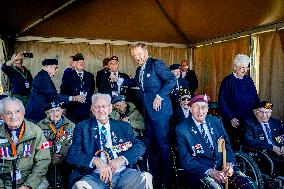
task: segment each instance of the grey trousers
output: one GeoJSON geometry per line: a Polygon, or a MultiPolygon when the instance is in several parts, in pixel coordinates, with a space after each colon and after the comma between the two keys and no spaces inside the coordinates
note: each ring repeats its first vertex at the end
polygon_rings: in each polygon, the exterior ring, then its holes
{"type": "MultiPolygon", "coordinates": [[[[144,172],[143,173],[134,169],[127,168],[123,171],[118,173],[113,174],[112,181],[112,188],[115,189],[153,189],[152,180],[152,176],[150,173],[144,172]]],[[[92,173],[92,174],[84,176],[79,182],[88,184],[88,186],[81,187],[75,183],[72,189],[92,188],[93,189],[109,189],[109,184],[105,183],[100,180],[100,175],[97,173],[92,173]]]]}

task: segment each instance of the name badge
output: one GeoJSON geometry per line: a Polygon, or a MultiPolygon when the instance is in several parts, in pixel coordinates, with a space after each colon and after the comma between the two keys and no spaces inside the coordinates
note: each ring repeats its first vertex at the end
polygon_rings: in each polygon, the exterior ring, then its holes
{"type": "Polygon", "coordinates": [[[29,84],[30,83],[26,81],[25,84],[25,86],[27,89],[30,88],[29,84]]]}

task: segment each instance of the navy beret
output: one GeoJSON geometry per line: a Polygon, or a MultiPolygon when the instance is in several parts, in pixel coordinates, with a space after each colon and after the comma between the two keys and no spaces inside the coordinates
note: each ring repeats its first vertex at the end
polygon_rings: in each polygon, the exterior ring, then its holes
{"type": "Polygon", "coordinates": [[[273,105],[272,103],[265,101],[259,101],[261,102],[257,102],[254,107],[254,109],[262,108],[271,109],[272,109],[273,105]]]}
{"type": "Polygon", "coordinates": [[[109,61],[114,60],[119,61],[117,56],[113,56],[109,58],[109,61]]]}
{"type": "Polygon", "coordinates": [[[64,102],[61,102],[56,101],[52,102],[46,105],[44,109],[46,110],[44,111],[51,110],[49,109],[60,107],[64,109],[65,107],[65,106],[64,102]]]}
{"type": "Polygon", "coordinates": [[[77,54],[73,56],[73,61],[85,60],[84,59],[84,58],[83,54],[79,53],[77,53],[77,54]]]}
{"type": "Polygon", "coordinates": [[[168,68],[171,70],[180,69],[180,64],[173,64],[168,68]]]}
{"type": "Polygon", "coordinates": [[[51,65],[58,65],[58,60],[56,59],[46,59],[42,61],[42,66],[51,65]]]}
{"type": "Polygon", "coordinates": [[[114,96],[112,100],[112,104],[114,104],[118,102],[125,101],[125,96],[123,95],[117,95],[119,96],[114,96]]]}

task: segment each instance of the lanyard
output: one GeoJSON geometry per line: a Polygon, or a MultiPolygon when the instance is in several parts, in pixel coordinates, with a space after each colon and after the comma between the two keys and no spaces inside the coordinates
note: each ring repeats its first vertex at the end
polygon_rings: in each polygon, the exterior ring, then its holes
{"type": "Polygon", "coordinates": [[[64,126],[61,127],[59,132],[56,131],[58,130],[56,130],[54,125],[51,123],[49,123],[49,125],[51,129],[55,136],[56,140],[58,140],[60,136],[63,132],[64,126]]]}
{"type": "MultiPolygon", "coordinates": [[[[6,131],[8,135],[9,141],[10,139],[11,146],[13,157],[16,157],[17,155],[16,146],[12,139],[11,138],[9,133],[7,129],[6,130],[6,131]]],[[[22,137],[25,130],[25,121],[24,123],[23,121],[22,126],[18,140],[19,141],[20,141],[22,137]]]]}
{"type": "Polygon", "coordinates": [[[27,76],[27,72],[22,73],[21,71],[20,71],[15,67],[12,68],[22,75],[25,80],[26,80],[28,75],[27,76]]]}

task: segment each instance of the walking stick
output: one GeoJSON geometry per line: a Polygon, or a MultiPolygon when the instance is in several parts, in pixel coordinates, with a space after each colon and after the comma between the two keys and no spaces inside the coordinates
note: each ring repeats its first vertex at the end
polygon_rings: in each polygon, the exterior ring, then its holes
{"type": "MultiPolygon", "coordinates": [[[[95,156],[99,156],[97,155],[102,152],[105,154],[107,160],[107,164],[111,163],[110,162],[110,157],[108,153],[106,151],[102,150],[98,150],[97,152],[96,150],[95,156]]],[[[112,189],[112,179],[109,180],[109,185],[110,189],[112,189]]]]}
{"type": "MultiPolygon", "coordinates": [[[[218,142],[218,152],[221,153],[222,151],[223,159],[222,157],[223,161],[223,169],[226,169],[226,163],[227,165],[226,158],[226,151],[225,142],[224,138],[219,138],[217,142],[218,142]]],[[[225,189],[228,189],[228,179],[225,183],[225,189]]]]}

